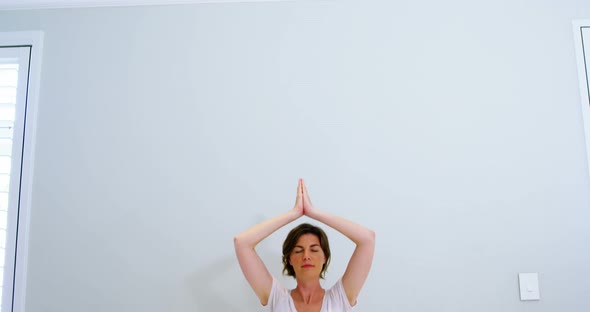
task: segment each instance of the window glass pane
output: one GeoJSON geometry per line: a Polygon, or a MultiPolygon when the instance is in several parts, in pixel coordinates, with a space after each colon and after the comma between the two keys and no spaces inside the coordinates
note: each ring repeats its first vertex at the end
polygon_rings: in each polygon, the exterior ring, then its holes
{"type": "MultiPolygon", "coordinates": [[[[2,204],[8,201],[8,193],[0,190],[0,210],[2,210],[6,211],[7,210],[7,206],[6,204],[2,204]]],[[[5,178],[2,176],[0,176],[0,186],[3,182],[2,180],[5,178]]]]}
{"type": "Polygon", "coordinates": [[[0,174],[10,174],[11,158],[7,156],[0,156],[0,174]]]}
{"type": "Polygon", "coordinates": [[[16,87],[16,83],[18,74],[18,67],[13,64],[0,64],[0,71],[2,72],[0,75],[0,84],[1,86],[5,86],[16,87]]]}
{"type": "Polygon", "coordinates": [[[8,64],[4,58],[0,66],[0,293],[2,293],[2,288],[4,273],[5,261],[8,214],[9,188],[11,168],[12,146],[12,139],[14,128],[14,121],[16,108],[18,73],[18,64],[8,64]]]}
{"type": "Polygon", "coordinates": [[[0,174],[0,207],[7,207],[8,205],[8,198],[6,194],[6,198],[3,198],[3,193],[8,193],[9,189],[9,177],[11,177],[7,174],[0,174]]]}
{"type": "Polygon", "coordinates": [[[14,120],[15,112],[15,108],[14,104],[10,103],[8,105],[4,103],[0,103],[0,121],[10,121],[14,120]]]}
{"type": "MultiPolygon", "coordinates": [[[[6,230],[6,228],[1,226],[3,225],[5,226],[7,222],[7,211],[5,210],[1,210],[0,208],[0,229],[2,230],[6,230]]],[[[3,239],[0,239],[0,241],[3,241],[3,239]]]]}
{"type": "Polygon", "coordinates": [[[2,130],[0,127],[0,156],[11,156],[12,144],[12,140],[4,138],[2,138],[2,130]]]}
{"type": "Polygon", "coordinates": [[[15,103],[16,101],[16,88],[14,87],[4,87],[0,86],[0,103],[15,103]]]}

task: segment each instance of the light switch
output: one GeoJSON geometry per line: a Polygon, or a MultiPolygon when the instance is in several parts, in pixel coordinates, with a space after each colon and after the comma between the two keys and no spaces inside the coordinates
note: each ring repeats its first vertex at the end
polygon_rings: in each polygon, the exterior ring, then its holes
{"type": "Polygon", "coordinates": [[[520,273],[519,275],[520,295],[521,301],[530,300],[540,300],[539,284],[538,279],[538,273],[520,273]]]}

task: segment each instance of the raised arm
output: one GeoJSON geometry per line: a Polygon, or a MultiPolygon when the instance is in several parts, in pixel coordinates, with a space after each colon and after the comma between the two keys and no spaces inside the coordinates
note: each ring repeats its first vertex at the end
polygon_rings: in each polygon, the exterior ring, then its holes
{"type": "Polygon", "coordinates": [[[287,212],[271,219],[265,221],[257,225],[234,237],[234,244],[236,255],[242,271],[249,284],[258,297],[262,305],[267,305],[272,285],[272,277],[261,259],[255,250],[255,246],[261,241],[283,226],[300,217],[303,215],[303,201],[302,197],[303,193],[302,180],[298,183],[296,202],[294,208],[287,212]]]}
{"type": "Polygon", "coordinates": [[[348,220],[316,209],[312,204],[309,197],[304,183],[302,182],[304,214],[307,216],[323,223],[343,234],[355,243],[356,247],[350,259],[345,272],[342,278],[342,283],[348,299],[351,305],[355,305],[361,289],[367,277],[371,267],[374,253],[375,243],[375,234],[372,230],[348,220]]]}

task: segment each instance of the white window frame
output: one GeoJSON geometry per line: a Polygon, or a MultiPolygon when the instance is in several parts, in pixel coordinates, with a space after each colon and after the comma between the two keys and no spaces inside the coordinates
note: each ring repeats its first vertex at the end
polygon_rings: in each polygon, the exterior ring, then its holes
{"type": "Polygon", "coordinates": [[[576,53],[579,81],[579,88],[581,97],[582,113],[584,124],[586,147],[586,152],[588,160],[588,165],[589,173],[590,175],[590,20],[573,20],[574,38],[576,53]]]}
{"type": "MultiPolygon", "coordinates": [[[[34,150],[35,144],[37,117],[37,108],[41,67],[43,36],[42,31],[24,31],[20,32],[0,32],[0,46],[4,47],[17,46],[31,46],[29,69],[28,86],[26,96],[26,117],[24,128],[25,137],[22,143],[22,170],[20,170],[20,201],[16,203],[18,207],[18,226],[16,252],[14,279],[13,297],[10,312],[25,312],[26,281],[27,273],[29,221],[33,181],[34,150]]],[[[12,234],[7,233],[7,247],[14,244],[16,237],[12,234]]],[[[9,215],[11,210],[15,210],[9,202],[9,215]]],[[[22,137],[22,133],[18,136],[15,132],[14,137],[22,137]]]]}

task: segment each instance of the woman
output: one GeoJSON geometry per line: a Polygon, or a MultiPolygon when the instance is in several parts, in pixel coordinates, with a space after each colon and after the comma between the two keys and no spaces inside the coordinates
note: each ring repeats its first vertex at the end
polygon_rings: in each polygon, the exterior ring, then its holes
{"type": "Polygon", "coordinates": [[[270,311],[281,312],[305,312],[350,311],[356,304],[358,296],[370,270],[374,253],[375,233],[369,229],[345,219],[320,211],[313,206],[307,193],[304,182],[301,178],[298,183],[296,202],[294,208],[285,213],[261,223],[234,237],[235,250],[243,274],[263,305],[270,311]],[[302,224],[290,232],[283,246],[283,256],[284,272],[296,279],[297,287],[292,290],[286,290],[273,278],[255,250],[257,244],[281,227],[304,215],[321,222],[340,232],[354,242],[356,246],[344,274],[332,288],[326,290],[321,287],[320,281],[329,264],[330,254],[327,238],[322,230],[308,224],[302,224]]]}

